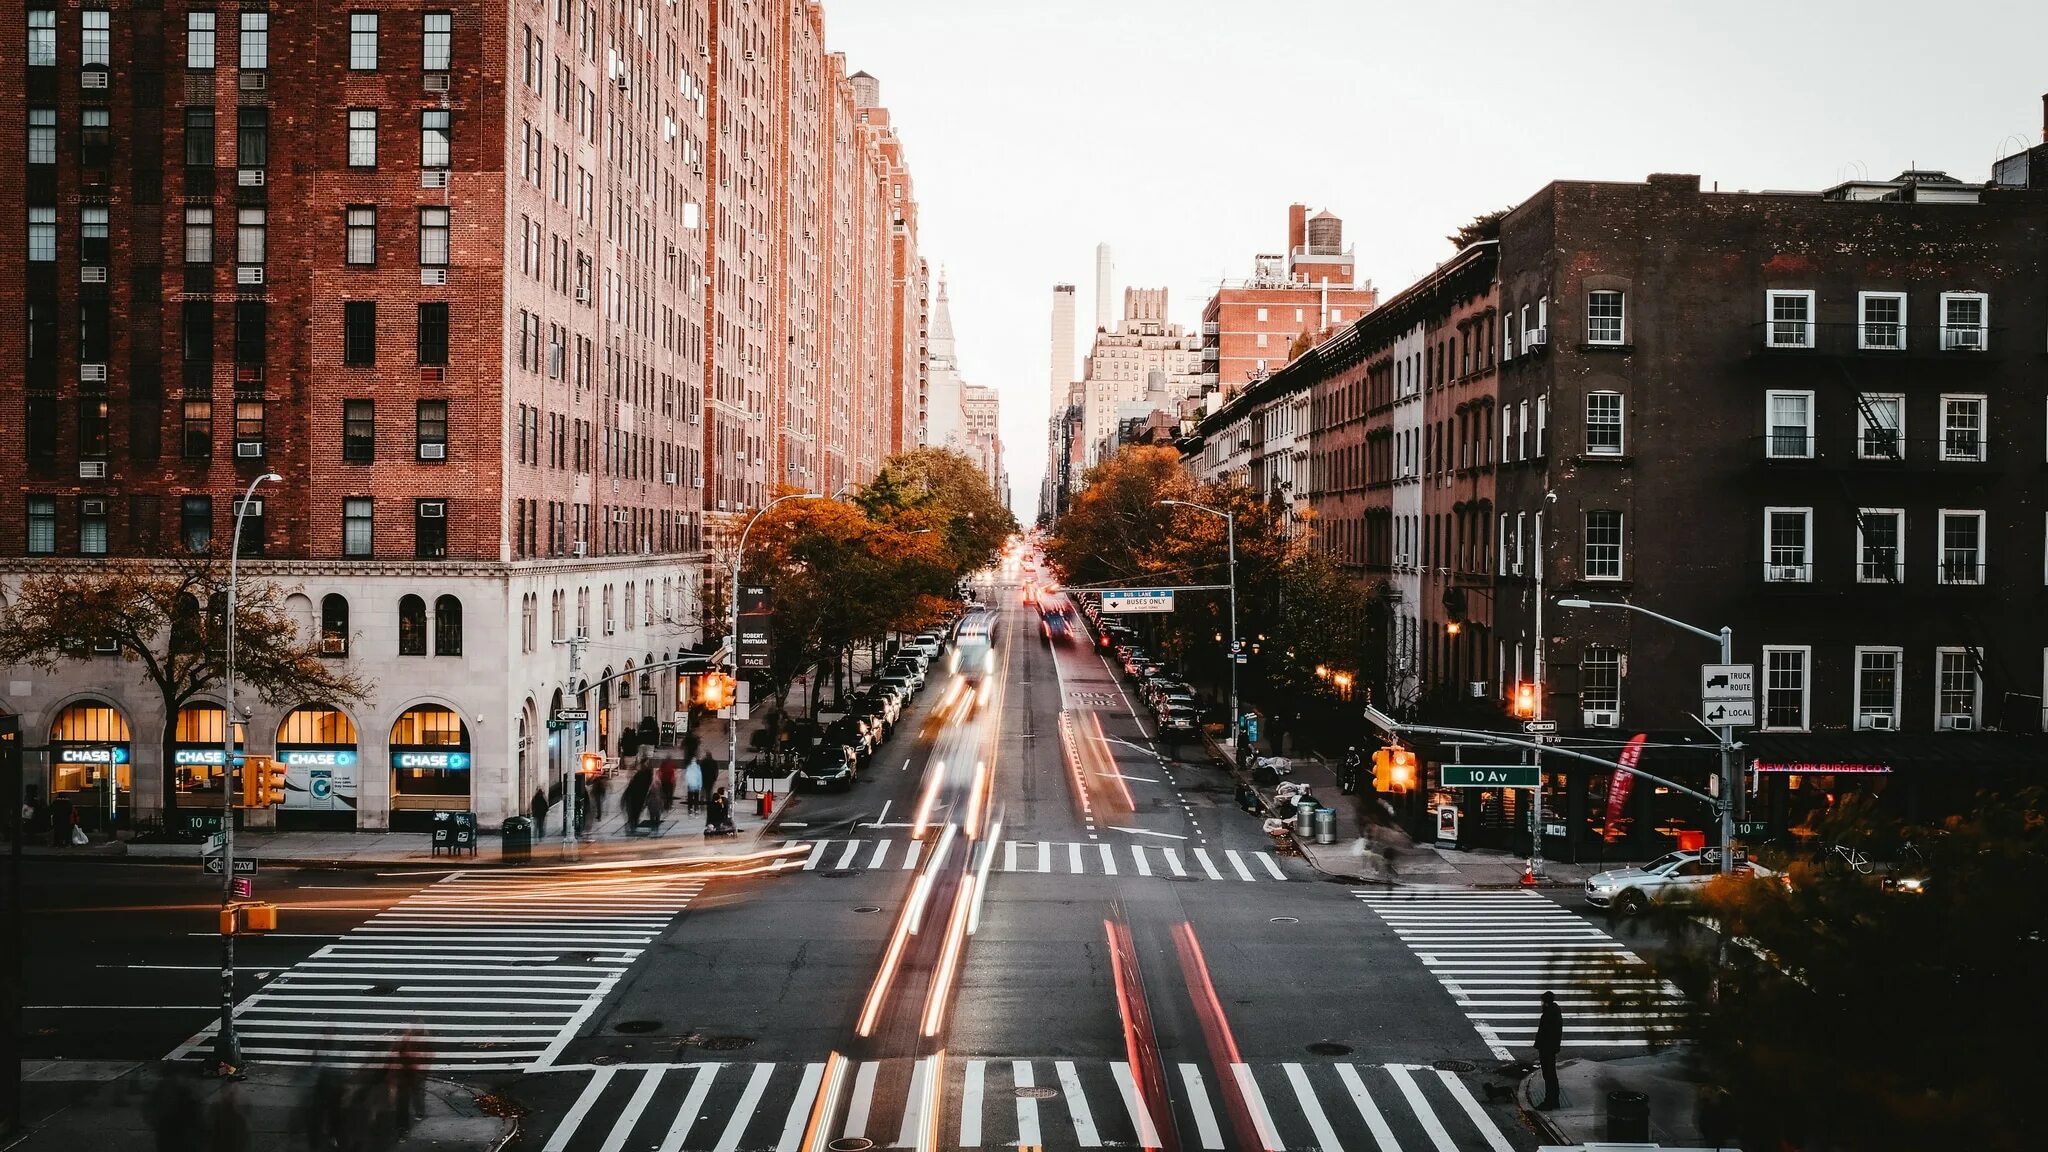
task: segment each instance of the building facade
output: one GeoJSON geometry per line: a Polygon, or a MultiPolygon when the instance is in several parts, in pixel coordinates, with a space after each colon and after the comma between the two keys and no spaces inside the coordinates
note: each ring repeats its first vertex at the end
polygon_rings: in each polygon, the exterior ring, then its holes
{"type": "Polygon", "coordinates": [[[1290,205],[1286,253],[1256,256],[1253,277],[1221,285],[1204,307],[1201,330],[1202,370],[1216,377],[1212,383],[1228,397],[1248,382],[1281,368],[1293,354],[1359,318],[1377,304],[1377,292],[1370,284],[1358,285],[1353,251],[1342,243],[1342,220],[1325,211],[1310,216],[1305,205],[1290,205]]]}
{"type": "Polygon", "coordinates": [[[1160,388],[1174,402],[1198,388],[1199,354],[1198,340],[1167,319],[1167,289],[1126,289],[1123,316],[1115,331],[1098,331],[1084,365],[1083,440],[1086,466],[1101,462],[1116,433],[1120,405],[1144,399],[1149,389],[1160,388]]]}

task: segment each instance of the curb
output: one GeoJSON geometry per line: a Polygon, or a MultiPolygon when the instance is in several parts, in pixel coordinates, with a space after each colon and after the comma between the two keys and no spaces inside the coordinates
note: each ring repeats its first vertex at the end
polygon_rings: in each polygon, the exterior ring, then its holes
{"type": "Polygon", "coordinates": [[[1522,1118],[1553,1144],[1570,1145],[1577,1143],[1571,1138],[1544,1112],[1536,1108],[1531,1087],[1540,1081],[1541,1074],[1540,1070],[1523,1078],[1515,1091],[1516,1104],[1522,1118]]]}

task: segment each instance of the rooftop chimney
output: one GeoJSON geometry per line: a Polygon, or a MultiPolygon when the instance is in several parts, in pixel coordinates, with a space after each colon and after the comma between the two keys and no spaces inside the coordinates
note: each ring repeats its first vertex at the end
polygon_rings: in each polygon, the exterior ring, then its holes
{"type": "Polygon", "coordinates": [[[1306,230],[1307,210],[1304,204],[1296,203],[1289,206],[1288,214],[1288,235],[1287,250],[1290,254],[1304,248],[1307,242],[1306,230]]]}
{"type": "Polygon", "coordinates": [[[2048,142],[2048,93],[2044,93],[2043,98],[2043,138],[2044,142],[2048,142]]]}

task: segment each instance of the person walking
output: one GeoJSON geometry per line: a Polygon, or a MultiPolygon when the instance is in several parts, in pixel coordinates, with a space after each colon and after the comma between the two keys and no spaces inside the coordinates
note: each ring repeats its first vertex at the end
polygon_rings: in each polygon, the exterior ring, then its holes
{"type": "Polygon", "coordinates": [[[702,766],[698,759],[692,755],[683,772],[683,785],[687,811],[694,814],[702,803],[704,784],[704,774],[702,766]]]}
{"type": "Polygon", "coordinates": [[[549,805],[546,793],[543,788],[537,786],[530,802],[535,839],[544,838],[549,805]]]}
{"type": "Polygon", "coordinates": [[[590,820],[593,825],[601,824],[607,799],[609,772],[599,772],[590,780],[588,788],[590,803],[590,820]]]}
{"type": "Polygon", "coordinates": [[[622,792],[622,814],[624,818],[624,828],[627,835],[637,834],[647,802],[651,781],[651,774],[636,772],[628,781],[622,792]]]}
{"type": "Polygon", "coordinates": [[[674,759],[665,757],[660,762],[655,774],[662,799],[663,809],[671,808],[674,804],[678,782],[678,774],[674,759]]]}
{"type": "Polygon", "coordinates": [[[1556,1064],[1562,1041],[1563,1017],[1554,993],[1546,991],[1543,995],[1541,1012],[1535,1038],[1535,1046],[1539,1054],[1545,1090],[1543,1101],[1537,1105],[1539,1110],[1549,1111],[1557,1108],[1559,1091],[1556,1064]]]}
{"type": "Polygon", "coordinates": [[[577,834],[581,836],[585,834],[589,821],[590,805],[588,783],[583,773],[579,770],[573,776],[573,796],[575,804],[574,819],[577,834]]]}

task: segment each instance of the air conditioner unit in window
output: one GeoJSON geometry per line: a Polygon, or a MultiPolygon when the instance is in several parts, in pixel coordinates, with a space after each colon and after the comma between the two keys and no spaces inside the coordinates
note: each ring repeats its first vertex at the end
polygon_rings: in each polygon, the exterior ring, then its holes
{"type": "Polygon", "coordinates": [[[418,445],[418,455],[421,460],[446,460],[447,446],[445,442],[423,442],[418,445]]]}
{"type": "Polygon", "coordinates": [[[574,291],[574,298],[577,303],[582,304],[586,304],[590,303],[591,297],[590,289],[586,286],[577,286],[574,291]]]}
{"type": "Polygon", "coordinates": [[[424,90],[431,92],[448,92],[450,88],[450,74],[443,72],[437,73],[427,73],[424,77],[424,90]]]}
{"type": "Polygon", "coordinates": [[[1771,568],[1771,578],[1773,582],[1803,582],[1806,578],[1804,565],[1776,565],[1771,568]]]}
{"type": "Polygon", "coordinates": [[[1475,699],[1484,699],[1488,694],[1488,682],[1481,681],[1468,682],[1468,695],[1475,699]]]}
{"type": "Polygon", "coordinates": [[[1547,342],[1547,328],[1539,327],[1525,332],[1523,339],[1525,350],[1533,350],[1545,346],[1547,342]]]}
{"type": "Polygon", "coordinates": [[[1974,716],[1963,714],[1965,715],[1948,715],[1943,717],[1943,726],[1949,730],[1958,731],[1967,731],[1974,728],[1974,716]]]}
{"type": "Polygon", "coordinates": [[[85,266],[81,268],[80,279],[81,283],[96,283],[103,284],[107,282],[107,269],[103,266],[85,266]]]}
{"type": "Polygon", "coordinates": [[[423,519],[444,519],[446,514],[445,501],[423,501],[418,504],[418,516],[423,519]]]}
{"type": "Polygon", "coordinates": [[[448,282],[448,270],[444,267],[423,267],[420,271],[419,283],[424,286],[445,286],[448,282]]]}
{"type": "Polygon", "coordinates": [[[260,440],[244,440],[235,442],[235,453],[237,458],[261,458],[264,454],[264,442],[260,440]]]}
{"type": "Polygon", "coordinates": [[[115,641],[108,639],[94,641],[93,652],[98,655],[112,655],[118,653],[120,647],[115,641]]]}
{"type": "Polygon", "coordinates": [[[1582,717],[1584,726],[1590,728],[1613,728],[1618,726],[1619,715],[1617,710],[1585,710],[1582,717]]]}
{"type": "Polygon", "coordinates": [[[264,378],[264,366],[260,364],[238,364],[235,368],[235,380],[238,385],[261,383],[264,378]]]}
{"type": "Polygon", "coordinates": [[[103,516],[107,514],[107,502],[103,499],[86,499],[81,501],[81,514],[85,516],[103,516]]]}
{"type": "Polygon", "coordinates": [[[258,168],[238,169],[237,180],[238,187],[265,187],[267,179],[267,169],[258,168]]]}
{"type": "Polygon", "coordinates": [[[435,385],[445,383],[446,375],[446,368],[438,366],[421,366],[419,373],[419,379],[422,384],[431,384],[435,385]]]}
{"type": "Polygon", "coordinates": [[[85,89],[107,89],[109,85],[109,73],[103,70],[89,70],[82,73],[81,78],[81,86],[85,89]]]}
{"type": "Polygon", "coordinates": [[[444,169],[424,169],[421,173],[420,187],[427,189],[446,189],[449,185],[449,171],[444,169]]]}
{"type": "Polygon", "coordinates": [[[677,474],[673,472],[666,472],[664,475],[664,483],[668,485],[673,485],[677,483],[677,474]]]}
{"type": "Polygon", "coordinates": [[[623,524],[628,522],[628,513],[622,509],[616,509],[613,513],[613,522],[623,524]]]}
{"type": "MultiPolygon", "coordinates": [[[[587,556],[588,546],[586,542],[578,541],[573,545],[572,554],[576,557],[581,558],[587,556]]],[[[582,629],[578,629],[577,636],[582,637],[584,633],[582,629]]]]}
{"type": "Polygon", "coordinates": [[[337,656],[346,654],[347,648],[346,638],[341,636],[323,636],[321,644],[321,651],[323,655],[337,656]]]}
{"type": "Polygon", "coordinates": [[[80,382],[85,383],[105,383],[107,379],[107,366],[103,363],[82,363],[80,367],[80,382]]]}
{"type": "Polygon", "coordinates": [[[258,286],[265,284],[265,270],[263,266],[239,266],[237,270],[237,285],[258,286]]]}
{"type": "Polygon", "coordinates": [[[1894,726],[1894,717],[1889,714],[1872,714],[1865,717],[1865,727],[1872,730],[1891,730],[1894,726]]]}
{"type": "Polygon", "coordinates": [[[1947,329],[1946,334],[1949,348],[1955,350],[1981,350],[1984,346],[1984,331],[1981,327],[1970,326],[1947,329]]]}
{"type": "Polygon", "coordinates": [[[80,479],[106,479],[108,466],[105,460],[80,461],[78,468],[78,474],[80,479]]]}
{"type": "Polygon", "coordinates": [[[238,73],[238,90],[245,92],[262,92],[267,90],[267,73],[263,71],[245,70],[238,73]]]}
{"type": "Polygon", "coordinates": [[[701,490],[704,486],[703,476],[694,476],[692,482],[692,487],[701,490]]]}

